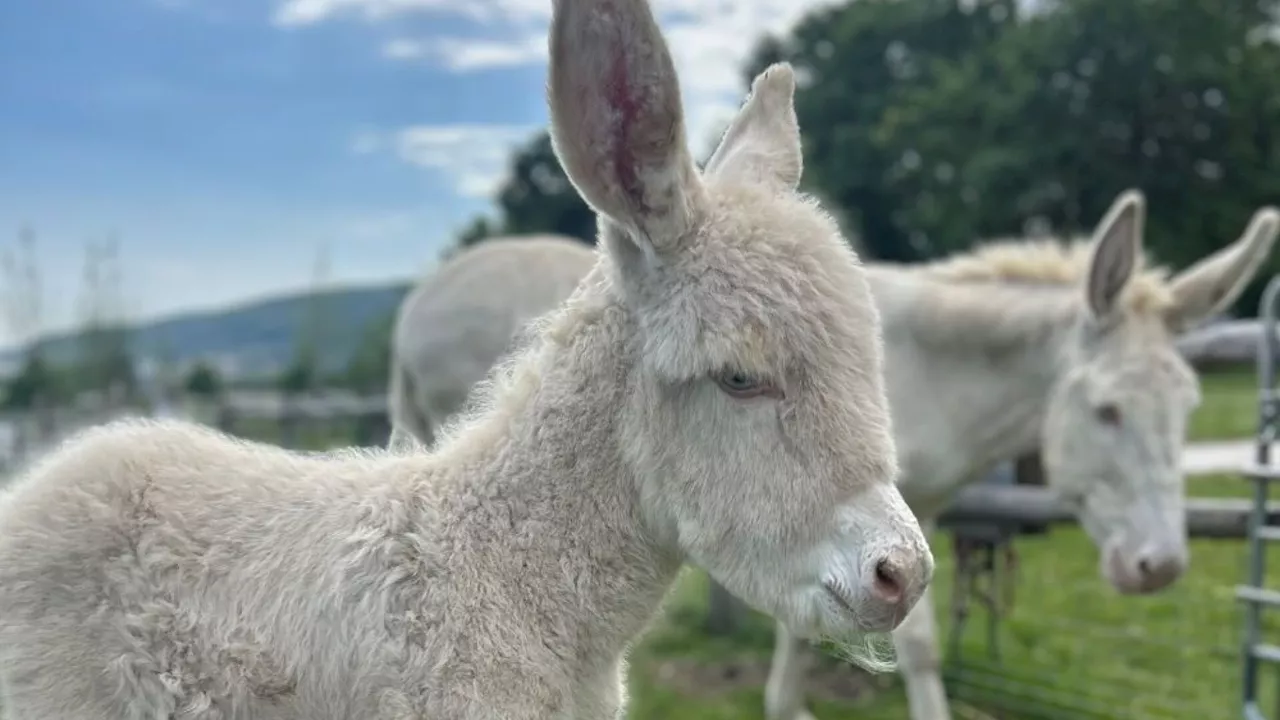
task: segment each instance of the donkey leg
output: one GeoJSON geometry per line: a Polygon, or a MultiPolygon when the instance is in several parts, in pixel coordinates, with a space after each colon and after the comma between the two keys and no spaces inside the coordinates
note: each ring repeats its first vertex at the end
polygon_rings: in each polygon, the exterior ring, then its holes
{"type": "Polygon", "coordinates": [[[775,627],[775,650],[773,654],[770,672],[765,689],[765,712],[767,720],[815,720],[804,706],[804,693],[803,682],[805,673],[812,655],[806,642],[792,635],[780,621],[775,627]]]}
{"type": "Polygon", "coordinates": [[[932,598],[932,586],[924,592],[916,605],[893,634],[899,668],[905,684],[911,720],[950,720],[948,702],[941,676],[941,666],[932,598]]]}
{"type": "Polygon", "coordinates": [[[389,396],[389,412],[392,428],[388,446],[393,449],[406,450],[416,445],[430,446],[434,440],[431,424],[425,417],[422,404],[414,383],[406,368],[398,360],[393,362],[390,379],[389,396]]]}

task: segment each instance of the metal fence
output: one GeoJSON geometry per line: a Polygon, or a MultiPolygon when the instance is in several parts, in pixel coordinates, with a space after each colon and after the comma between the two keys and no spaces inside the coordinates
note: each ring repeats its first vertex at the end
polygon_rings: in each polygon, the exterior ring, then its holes
{"type": "Polygon", "coordinates": [[[1071,720],[1161,720],[1230,717],[1238,704],[1241,609],[1232,599],[1231,582],[1244,574],[1243,544],[1239,539],[1213,538],[1192,540],[1192,567],[1176,586],[1151,597],[1118,596],[1099,576],[1097,550],[1077,527],[1057,526],[1038,536],[1013,536],[987,544],[953,535],[947,566],[939,569],[938,598],[950,598],[949,607],[936,607],[946,637],[944,675],[952,700],[999,718],[1071,720]],[[966,618],[965,604],[979,608],[966,618]],[[1005,571],[1004,578],[988,569],[993,566],[1005,571]]]}
{"type": "Polygon", "coordinates": [[[1248,569],[1246,582],[1236,589],[1236,597],[1244,602],[1244,641],[1242,650],[1243,668],[1241,709],[1245,720],[1264,720],[1263,707],[1276,708],[1273,717],[1280,718],[1280,693],[1273,692],[1269,703],[1265,703],[1259,681],[1263,662],[1280,663],[1280,644],[1266,637],[1268,630],[1274,627],[1274,616],[1266,616],[1267,611],[1280,607],[1280,593],[1267,587],[1266,576],[1271,564],[1267,560],[1267,544],[1280,540],[1280,526],[1268,522],[1265,510],[1268,503],[1271,483],[1280,479],[1280,469],[1272,461],[1271,445],[1280,433],[1280,396],[1276,387],[1280,342],[1276,335],[1277,315],[1280,310],[1280,277],[1275,277],[1268,284],[1262,297],[1259,315],[1262,323],[1258,347],[1259,423],[1256,441],[1256,466],[1246,472],[1253,482],[1253,504],[1248,533],[1248,569]]]}

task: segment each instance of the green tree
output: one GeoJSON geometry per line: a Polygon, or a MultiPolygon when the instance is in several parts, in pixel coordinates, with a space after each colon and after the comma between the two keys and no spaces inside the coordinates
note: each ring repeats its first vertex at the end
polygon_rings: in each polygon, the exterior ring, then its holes
{"type": "Polygon", "coordinates": [[[466,247],[501,233],[494,224],[493,220],[487,217],[481,216],[473,219],[471,223],[460,233],[457,244],[461,247],[466,247]]]}
{"type": "Polygon", "coordinates": [[[60,395],[57,387],[58,379],[54,370],[38,350],[33,350],[26,355],[20,371],[9,380],[5,389],[4,404],[5,409],[31,411],[43,402],[47,402],[60,395]]]}
{"type": "Polygon", "coordinates": [[[214,367],[204,362],[198,362],[193,366],[184,383],[184,387],[187,393],[207,399],[214,398],[222,392],[223,384],[220,375],[214,367]]]}
{"type": "Polygon", "coordinates": [[[357,350],[352,357],[346,369],[344,383],[348,387],[358,392],[369,393],[384,391],[388,386],[391,357],[391,340],[396,314],[392,312],[370,323],[365,329],[357,350]]]}
{"type": "Polygon", "coordinates": [[[327,245],[319,244],[312,273],[311,291],[302,307],[295,341],[294,358],[277,380],[277,388],[287,396],[299,394],[318,388],[321,378],[321,348],[325,347],[324,339],[328,329],[327,309],[331,299],[326,285],[329,271],[329,255],[327,245]]]}
{"type": "MultiPolygon", "coordinates": [[[[906,89],[882,117],[874,137],[885,156],[902,158],[885,178],[884,189],[898,198],[901,230],[939,252],[966,247],[979,237],[1021,232],[1033,217],[1061,231],[1076,232],[1091,228],[1118,192],[1127,187],[1140,187],[1148,197],[1147,245],[1159,260],[1180,268],[1233,240],[1259,205],[1276,202],[1280,184],[1273,171],[1279,158],[1274,135],[1280,115],[1280,53],[1274,43],[1257,41],[1277,3],[1221,3],[1214,0],[1149,0],[1132,4],[1099,0],[1062,0],[952,63],[933,67],[931,83],[906,89]]],[[[1251,314],[1269,274],[1264,272],[1236,307],[1251,314]]]]}
{"type": "Polygon", "coordinates": [[[499,189],[495,199],[498,209],[498,218],[476,217],[459,235],[457,247],[466,247],[494,236],[548,233],[565,235],[593,245],[596,238],[596,222],[594,212],[578,195],[556,157],[548,133],[543,130],[534,136],[513,155],[508,178],[499,189]]]}
{"type": "Polygon", "coordinates": [[[497,198],[503,229],[506,234],[556,233],[578,238],[587,243],[594,243],[596,238],[596,219],[593,211],[578,195],[556,157],[548,133],[544,131],[537,134],[514,154],[509,178],[500,189],[497,198]]]}
{"type": "Polygon", "coordinates": [[[304,354],[298,356],[280,375],[277,382],[278,389],[286,395],[294,395],[301,394],[315,388],[317,384],[318,376],[316,365],[312,356],[304,354]]]}
{"type": "Polygon", "coordinates": [[[876,128],[899,97],[913,88],[930,86],[937,69],[964,57],[975,48],[989,44],[1016,20],[1017,0],[860,0],[810,13],[786,38],[765,38],[758,46],[744,74],[748,80],[774,61],[787,60],[796,68],[799,78],[795,107],[803,137],[805,161],[804,183],[842,211],[852,235],[859,237],[862,248],[870,257],[893,260],[913,260],[928,256],[931,249],[910,234],[900,218],[908,199],[885,187],[884,180],[902,159],[896,148],[887,150],[875,141],[876,128]]]}
{"type": "Polygon", "coordinates": [[[82,325],[77,338],[79,346],[75,391],[88,390],[106,391],[114,386],[124,390],[124,400],[128,402],[137,398],[138,380],[130,346],[130,331],[123,313],[122,285],[117,240],[112,237],[100,244],[92,243],[87,245],[80,307],[82,325]]]}
{"type": "Polygon", "coordinates": [[[25,226],[19,229],[16,247],[0,249],[0,276],[3,280],[3,307],[10,330],[14,337],[25,346],[22,366],[17,374],[6,382],[4,405],[13,409],[30,410],[40,406],[48,407],[61,397],[62,384],[46,357],[40,337],[43,293],[41,275],[36,257],[36,235],[32,228],[25,226]]]}

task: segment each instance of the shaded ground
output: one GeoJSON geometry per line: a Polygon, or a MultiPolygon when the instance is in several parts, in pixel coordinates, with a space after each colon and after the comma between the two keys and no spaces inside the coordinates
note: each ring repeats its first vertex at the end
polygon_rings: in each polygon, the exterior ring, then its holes
{"type": "MultiPolygon", "coordinates": [[[[657,662],[652,671],[654,681],[686,696],[713,699],[745,689],[763,686],[768,677],[770,658],[743,654],[714,660],[682,658],[657,662]]],[[[843,664],[827,662],[815,667],[808,677],[807,687],[811,696],[827,702],[840,703],[864,702],[873,699],[879,694],[892,689],[894,684],[891,676],[869,674],[843,664]]]]}

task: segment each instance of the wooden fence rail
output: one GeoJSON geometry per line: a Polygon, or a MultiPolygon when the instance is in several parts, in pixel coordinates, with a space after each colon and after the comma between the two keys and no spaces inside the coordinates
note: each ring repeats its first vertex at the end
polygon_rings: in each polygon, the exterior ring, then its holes
{"type": "MultiPolygon", "coordinates": [[[[979,485],[969,486],[959,493],[950,507],[940,518],[940,527],[953,527],[965,523],[1053,525],[1072,524],[1076,522],[1069,510],[1058,502],[1052,491],[1041,487],[979,485]]],[[[1188,498],[1186,511],[1188,531],[1192,537],[1241,539],[1245,537],[1252,506],[1251,500],[1230,498],[1188,498]]],[[[1280,501],[1268,504],[1267,523],[1280,522],[1280,501]]]]}

